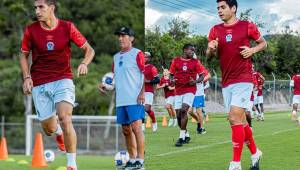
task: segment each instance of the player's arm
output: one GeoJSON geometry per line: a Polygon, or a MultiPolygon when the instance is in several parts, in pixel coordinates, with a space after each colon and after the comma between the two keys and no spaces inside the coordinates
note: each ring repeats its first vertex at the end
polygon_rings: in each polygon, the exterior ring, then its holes
{"type": "MultiPolygon", "coordinates": [[[[144,53],[140,51],[137,55],[136,60],[137,65],[141,72],[144,73],[145,67],[145,58],[144,53]]],[[[143,74],[142,80],[143,84],[140,92],[139,93],[137,100],[137,103],[140,104],[144,104],[145,100],[145,77],[143,73],[142,76],[143,74]]]]}
{"type": "Polygon", "coordinates": [[[161,79],[160,82],[157,84],[156,89],[164,88],[166,85],[164,82],[163,84],[161,79]]]}
{"type": "Polygon", "coordinates": [[[255,54],[255,53],[259,52],[263,50],[267,47],[267,43],[266,41],[261,35],[257,27],[254,23],[249,22],[248,27],[248,34],[249,38],[253,39],[257,44],[256,46],[252,47],[243,46],[239,47],[243,50],[239,53],[245,58],[248,58],[255,54]]]}
{"type": "Polygon", "coordinates": [[[27,52],[22,52],[19,60],[20,63],[23,76],[23,81],[24,79],[23,86],[23,91],[25,95],[31,94],[31,93],[33,86],[33,82],[30,75],[29,63],[28,62],[29,54],[31,53],[27,52]]]}
{"type": "Polygon", "coordinates": [[[210,30],[208,37],[208,45],[206,51],[206,57],[209,58],[216,56],[217,56],[218,40],[217,36],[216,35],[216,31],[214,27],[210,30]]]}
{"type": "Polygon", "coordinates": [[[28,60],[32,46],[30,33],[28,28],[27,27],[24,31],[23,40],[22,38],[21,47],[21,55],[19,59],[20,64],[23,76],[23,81],[24,79],[23,86],[23,91],[25,95],[31,94],[31,91],[33,87],[33,82],[31,78],[29,64],[28,60]]]}
{"type": "Polygon", "coordinates": [[[171,90],[175,90],[175,86],[168,86],[168,89],[171,90]]]}
{"type": "Polygon", "coordinates": [[[94,57],[95,53],[94,49],[92,48],[88,42],[86,42],[84,46],[83,45],[82,49],[84,52],[84,58],[78,67],[77,72],[77,76],[79,77],[81,75],[86,75],[88,72],[88,68],[86,67],[90,64],[94,57]]]}

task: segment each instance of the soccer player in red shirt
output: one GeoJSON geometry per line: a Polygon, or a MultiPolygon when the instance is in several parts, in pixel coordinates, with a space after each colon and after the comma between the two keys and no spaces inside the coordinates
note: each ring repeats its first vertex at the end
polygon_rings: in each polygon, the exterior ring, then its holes
{"type": "Polygon", "coordinates": [[[174,84],[172,87],[170,80],[170,74],[168,69],[164,69],[163,71],[163,75],[160,80],[160,82],[157,86],[157,89],[163,88],[164,90],[165,97],[166,101],[166,108],[168,112],[170,117],[169,121],[168,126],[176,126],[177,124],[176,114],[174,109],[175,97],[175,88],[174,84]]]}
{"type": "MultiPolygon", "coordinates": [[[[300,73],[296,74],[292,77],[291,83],[290,81],[290,86],[294,88],[293,103],[292,117],[292,120],[297,120],[297,111],[298,105],[300,102],[300,73]]],[[[298,119],[298,122],[300,126],[300,119],[298,119]]]]}
{"type": "MultiPolygon", "coordinates": [[[[151,59],[151,55],[150,52],[145,52],[145,69],[144,73],[145,79],[145,111],[147,112],[150,117],[152,121],[152,128],[153,132],[156,132],[157,130],[157,124],[155,114],[151,107],[153,105],[154,93],[154,86],[159,83],[160,80],[159,77],[157,69],[154,65],[150,64],[151,59]]],[[[144,128],[144,124],[143,122],[143,126],[144,128]]]]}
{"type": "Polygon", "coordinates": [[[77,71],[78,76],[87,74],[88,70],[87,66],[92,60],[94,56],[94,51],[85,38],[77,29],[72,22],[66,21],[56,18],[55,13],[56,4],[54,0],[35,0],[34,4],[36,15],[38,21],[33,23],[25,28],[24,34],[21,46],[22,53],[20,58],[20,62],[24,80],[23,87],[24,94],[28,95],[32,94],[35,107],[37,114],[45,133],[49,136],[55,134],[59,149],[67,152],[67,170],[77,170],[76,159],[76,146],[77,140],[75,131],[72,124],[72,115],[75,99],[75,88],[72,79],[72,74],[70,62],[71,54],[71,49],[70,42],[73,42],[85,52],[84,58],[78,67],[77,71]],[[30,52],[32,55],[32,65],[29,67],[28,59],[30,52]],[[57,121],[56,112],[58,116],[57,121]]]}
{"type": "Polygon", "coordinates": [[[196,83],[200,83],[203,82],[205,69],[201,64],[199,60],[193,58],[195,50],[195,47],[191,44],[185,44],[183,47],[183,56],[177,57],[173,59],[171,65],[170,69],[171,77],[171,83],[175,82],[175,88],[176,92],[175,101],[175,108],[177,116],[178,125],[180,129],[180,133],[179,138],[174,146],[181,147],[185,143],[189,143],[190,139],[191,139],[187,130],[187,126],[188,118],[187,114],[190,107],[192,107],[193,102],[196,91],[196,83]],[[199,76],[197,80],[197,75],[199,76]]]}
{"type": "Polygon", "coordinates": [[[258,113],[257,119],[260,120],[264,121],[264,115],[263,98],[263,87],[265,79],[263,75],[258,71],[255,71],[254,73],[256,77],[258,85],[257,87],[258,91],[256,98],[254,100],[255,109],[259,112],[258,113]]]}
{"type": "Polygon", "coordinates": [[[216,56],[218,53],[222,75],[222,91],[224,99],[224,104],[229,115],[229,120],[232,130],[233,158],[229,166],[230,170],[236,170],[241,169],[241,165],[240,161],[244,142],[247,141],[247,145],[252,155],[251,158],[252,162],[251,169],[256,169],[259,167],[259,163],[262,153],[256,146],[253,138],[251,129],[247,123],[245,115],[245,110],[249,105],[251,93],[253,88],[252,79],[252,67],[251,56],[260,51],[266,48],[267,43],[261,35],[255,24],[247,21],[241,21],[236,17],[237,7],[238,6],[236,0],[217,0],[218,15],[224,23],[218,24],[211,28],[208,38],[209,41],[206,53],[207,57],[216,56]],[[257,44],[256,46],[250,48],[250,40],[254,40],[257,44]]]}

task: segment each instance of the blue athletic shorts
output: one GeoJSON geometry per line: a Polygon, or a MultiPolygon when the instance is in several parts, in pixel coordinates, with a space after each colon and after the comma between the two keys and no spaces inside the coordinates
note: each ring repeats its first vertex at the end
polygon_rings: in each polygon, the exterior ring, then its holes
{"type": "Polygon", "coordinates": [[[126,125],[130,124],[135,121],[143,119],[145,116],[145,112],[144,105],[140,105],[138,104],[136,105],[132,105],[116,107],[117,123],[119,124],[126,125]]]}
{"type": "Polygon", "coordinates": [[[205,100],[204,96],[195,96],[194,99],[192,107],[195,108],[205,107],[205,100]]]}

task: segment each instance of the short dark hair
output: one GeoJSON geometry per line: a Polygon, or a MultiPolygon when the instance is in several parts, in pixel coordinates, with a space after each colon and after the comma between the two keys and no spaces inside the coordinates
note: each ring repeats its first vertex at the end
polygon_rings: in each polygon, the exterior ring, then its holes
{"type": "Polygon", "coordinates": [[[184,44],[183,48],[183,52],[185,49],[189,49],[189,48],[194,51],[196,50],[194,45],[193,44],[187,43],[188,44],[184,44]]]}
{"type": "Polygon", "coordinates": [[[224,1],[227,3],[230,8],[233,8],[231,7],[236,6],[236,10],[237,12],[238,5],[237,0],[217,0],[216,2],[218,3],[224,1]]]}
{"type": "MultiPolygon", "coordinates": [[[[45,2],[48,6],[53,5],[56,7],[57,7],[56,2],[56,0],[44,0],[45,2]]],[[[34,0],[37,1],[39,0],[34,0]]]]}

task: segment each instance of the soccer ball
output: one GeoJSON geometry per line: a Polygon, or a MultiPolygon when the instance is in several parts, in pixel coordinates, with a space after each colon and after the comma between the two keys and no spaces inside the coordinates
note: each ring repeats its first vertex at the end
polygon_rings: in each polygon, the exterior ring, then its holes
{"type": "Polygon", "coordinates": [[[44,151],[44,155],[46,162],[53,162],[55,159],[55,155],[53,151],[52,150],[48,150],[48,149],[44,151]]]}
{"type": "Polygon", "coordinates": [[[118,152],[115,156],[115,163],[116,167],[124,167],[129,160],[129,156],[128,152],[124,151],[122,151],[118,152]]]}
{"type": "Polygon", "coordinates": [[[102,78],[102,84],[104,85],[105,89],[110,91],[114,89],[114,83],[115,85],[114,77],[114,73],[110,72],[108,73],[106,73],[102,78]]]}

